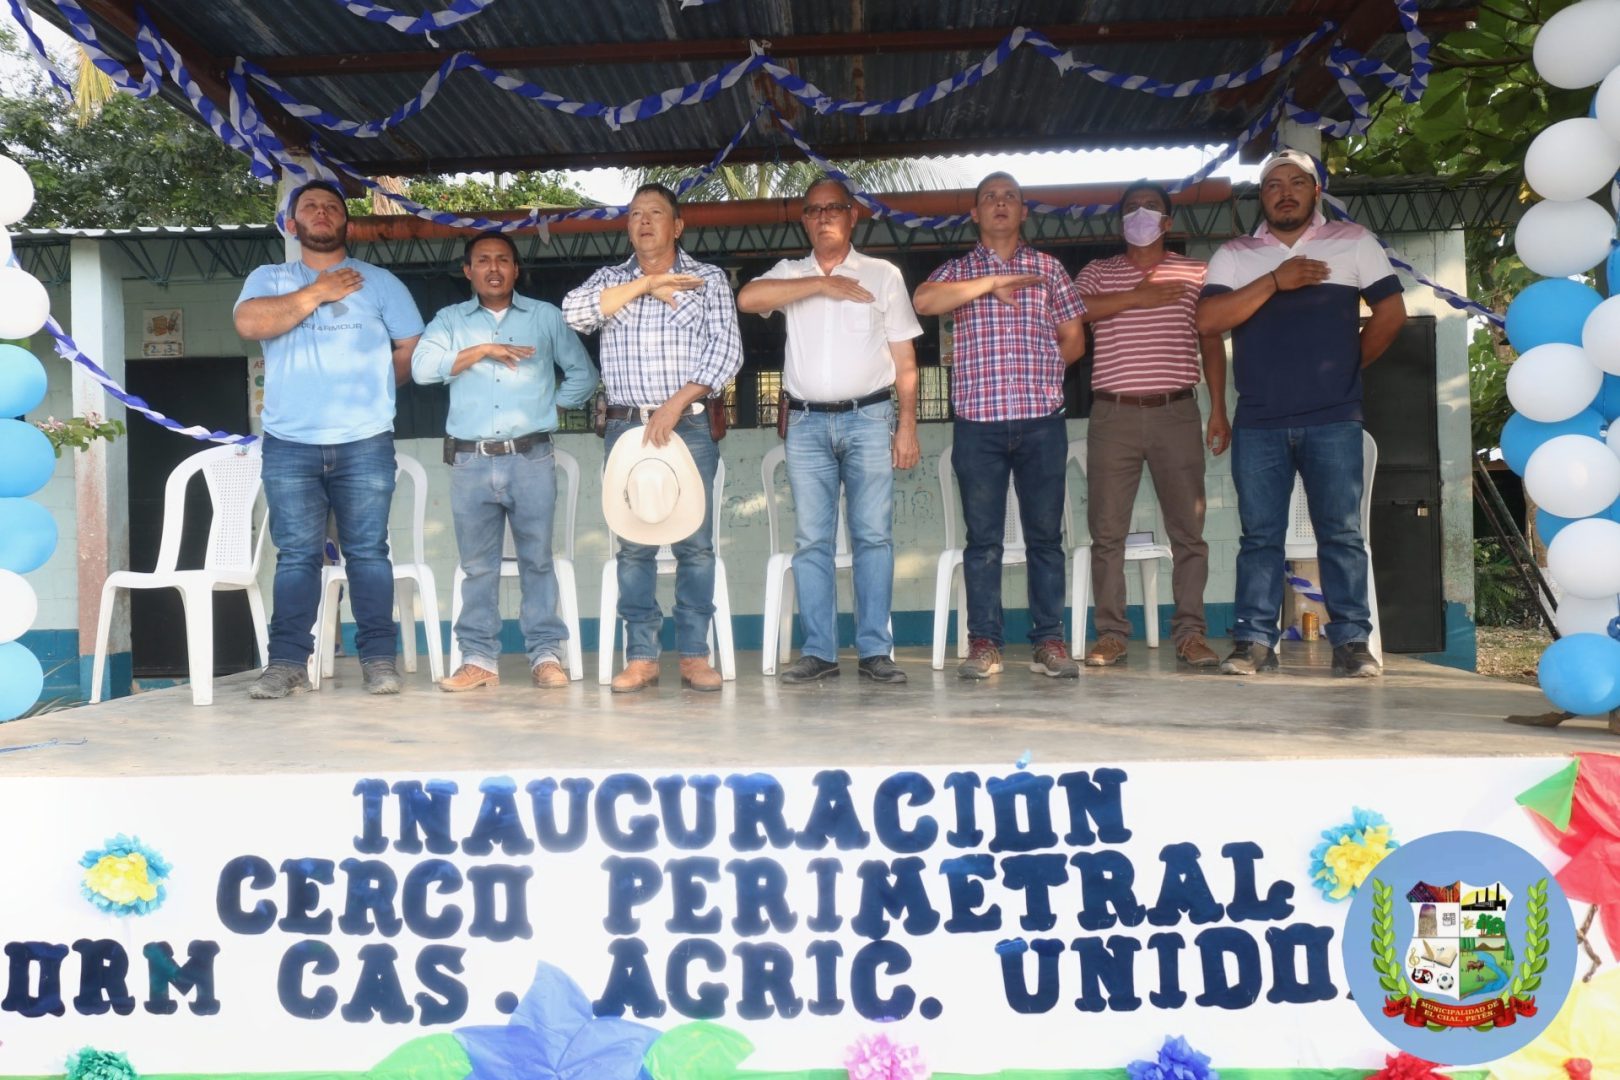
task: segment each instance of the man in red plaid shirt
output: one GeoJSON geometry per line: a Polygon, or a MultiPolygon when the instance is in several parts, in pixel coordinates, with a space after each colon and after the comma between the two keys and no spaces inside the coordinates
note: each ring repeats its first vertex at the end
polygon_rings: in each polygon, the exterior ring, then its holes
{"type": "Polygon", "coordinates": [[[979,182],[971,214],[981,238],[974,250],[941,266],[914,293],[918,315],[954,314],[952,404],[955,415],[952,456],[967,534],[964,563],[970,654],[957,670],[962,679],[983,679],[1001,672],[1004,630],[1001,594],[1004,518],[1009,480],[1016,486],[1027,553],[1032,671],[1054,677],[1077,678],[1078,666],[1068,655],[1062,632],[1066,561],[1061,536],[1068,443],[1063,394],[1064,369],[1084,354],[1083,300],[1060,262],[1022,243],[1021,228],[1028,214],[1019,185],[1011,175],[997,171],[979,182]]]}

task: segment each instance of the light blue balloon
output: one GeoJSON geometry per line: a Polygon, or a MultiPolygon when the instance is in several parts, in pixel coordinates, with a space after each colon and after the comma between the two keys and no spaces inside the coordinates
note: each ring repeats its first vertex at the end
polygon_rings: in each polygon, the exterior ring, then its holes
{"type": "Polygon", "coordinates": [[[1620,418],[1620,376],[1605,374],[1597,397],[1589,407],[1603,416],[1606,421],[1612,422],[1620,418]]]}
{"type": "Polygon", "coordinates": [[[1620,642],[1606,635],[1582,633],[1564,637],[1553,643],[1543,654],[1538,667],[1539,682],[1544,693],[1558,708],[1581,716],[1600,715],[1620,707],[1620,642]]]}
{"type": "Polygon", "coordinates": [[[1513,473],[1522,476],[1529,459],[1536,449],[1550,439],[1561,435],[1578,434],[1600,439],[1605,425],[1603,417],[1595,411],[1587,409],[1566,420],[1550,423],[1537,422],[1515,412],[1504,425],[1499,441],[1504,459],[1513,473]]]}
{"type": "Polygon", "coordinates": [[[1620,296],[1620,245],[1616,245],[1611,253],[1607,263],[1606,274],[1609,292],[1610,296],[1620,296]]]}
{"type": "Polygon", "coordinates": [[[1541,507],[1536,507],[1536,531],[1538,536],[1543,544],[1550,544],[1559,532],[1574,520],[1552,514],[1541,507]]]}
{"type": "Polygon", "coordinates": [[[30,573],[46,563],[56,548],[58,539],[57,525],[49,511],[31,500],[20,498],[0,498],[0,568],[20,574],[30,573]]]}
{"type": "Polygon", "coordinates": [[[33,653],[19,642],[0,643],[0,722],[18,718],[37,702],[43,689],[44,676],[40,662],[33,653]]]}
{"type": "Polygon", "coordinates": [[[1583,326],[1588,316],[1602,301],[1602,296],[1589,286],[1565,279],[1545,279],[1528,286],[1510,304],[1505,315],[1507,336],[1514,349],[1521,354],[1539,345],[1551,343],[1580,344],[1583,326]]]}
{"type": "Polygon", "coordinates": [[[0,344],[0,417],[18,417],[39,406],[43,400],[47,389],[47,376],[44,367],[31,353],[16,345],[0,344]]]}
{"type": "Polygon", "coordinates": [[[48,437],[31,423],[12,419],[0,419],[0,498],[26,497],[38,491],[48,483],[55,469],[56,458],[48,437]]]}

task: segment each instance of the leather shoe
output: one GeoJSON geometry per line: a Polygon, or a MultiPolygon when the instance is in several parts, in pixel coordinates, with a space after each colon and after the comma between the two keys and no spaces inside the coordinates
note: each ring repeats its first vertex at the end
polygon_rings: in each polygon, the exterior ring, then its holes
{"type": "Polygon", "coordinates": [[[723,682],[722,677],[709,663],[705,657],[682,657],[680,661],[680,672],[683,686],[700,692],[716,692],[722,689],[723,682]]]}
{"type": "Polygon", "coordinates": [[[840,673],[838,664],[809,654],[804,654],[782,671],[778,677],[780,682],[791,685],[803,684],[820,681],[829,678],[838,678],[840,673]]]}
{"type": "Polygon", "coordinates": [[[656,660],[630,660],[622,671],[614,677],[611,683],[611,691],[615,693],[631,693],[638,692],[649,686],[657,686],[659,679],[659,666],[656,660]]]}
{"type": "Polygon", "coordinates": [[[1112,666],[1117,663],[1124,663],[1128,661],[1127,644],[1124,638],[1116,634],[1108,633],[1100,636],[1087,651],[1084,658],[1085,666],[1098,667],[1112,666]]]}
{"type": "Polygon", "coordinates": [[[536,688],[547,689],[565,688],[569,683],[569,676],[556,660],[548,659],[534,666],[531,671],[531,676],[533,684],[536,688]]]}
{"type": "Polygon", "coordinates": [[[906,673],[888,655],[876,655],[859,660],[858,671],[862,677],[882,684],[903,684],[908,681],[906,673]]]}
{"type": "Polygon", "coordinates": [[[473,664],[464,663],[451,675],[439,680],[438,687],[444,692],[455,693],[468,691],[486,686],[498,686],[500,681],[497,673],[473,664]]]}
{"type": "Polygon", "coordinates": [[[1216,666],[1220,661],[1218,654],[1210,647],[1202,636],[1195,635],[1185,638],[1176,644],[1176,655],[1183,662],[1193,667],[1204,668],[1216,666]]]}

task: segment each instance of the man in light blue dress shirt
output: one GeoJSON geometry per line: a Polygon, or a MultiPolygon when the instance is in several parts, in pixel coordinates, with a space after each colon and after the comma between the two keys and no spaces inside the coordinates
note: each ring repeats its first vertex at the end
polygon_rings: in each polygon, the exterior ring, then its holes
{"type": "Polygon", "coordinates": [[[234,326],[242,339],[261,342],[266,366],[261,474],[269,512],[269,527],[278,551],[269,634],[269,663],[248,694],[255,699],[278,699],[309,689],[305,666],[312,652],[329,515],[335,518],[356,622],[356,644],[366,691],[394,695],[402,686],[395,664],[394,579],[388,548],[388,525],[396,468],[393,428],[396,384],[409,378],[410,356],[423,327],[420,315],[405,286],[387,270],[347,256],[347,211],[339,188],[317,179],[294,191],[287,207],[288,230],[301,244],[300,259],[257,267],[247,278],[234,310],[234,326]]]}
{"type": "Polygon", "coordinates": [[[567,632],[558,612],[558,588],[552,550],[556,482],[551,434],[558,427],[557,410],[581,407],[594,393],[599,377],[578,336],[566,325],[559,308],[515,292],[519,269],[517,246],[507,235],[492,231],[475,236],[465,247],[462,269],[476,296],[441,309],[428,326],[412,356],[412,377],[421,384],[448,383],[450,400],[444,458],[452,466],[451,503],[464,580],[462,609],[454,629],[465,663],[438,684],[447,693],[498,685],[501,621],[498,593],[505,530],[510,525],[517,556],[521,588],[520,625],[535,687],[565,687],[569,679],[561,664],[567,632]],[[564,379],[558,387],[555,373],[560,367],[564,379]]]}

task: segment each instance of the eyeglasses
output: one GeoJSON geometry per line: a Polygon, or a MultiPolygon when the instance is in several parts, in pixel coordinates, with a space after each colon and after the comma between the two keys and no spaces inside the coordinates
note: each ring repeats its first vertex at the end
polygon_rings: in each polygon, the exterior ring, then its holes
{"type": "Polygon", "coordinates": [[[802,213],[805,218],[812,219],[828,216],[835,216],[850,211],[853,207],[853,203],[843,203],[804,205],[802,213]]]}

